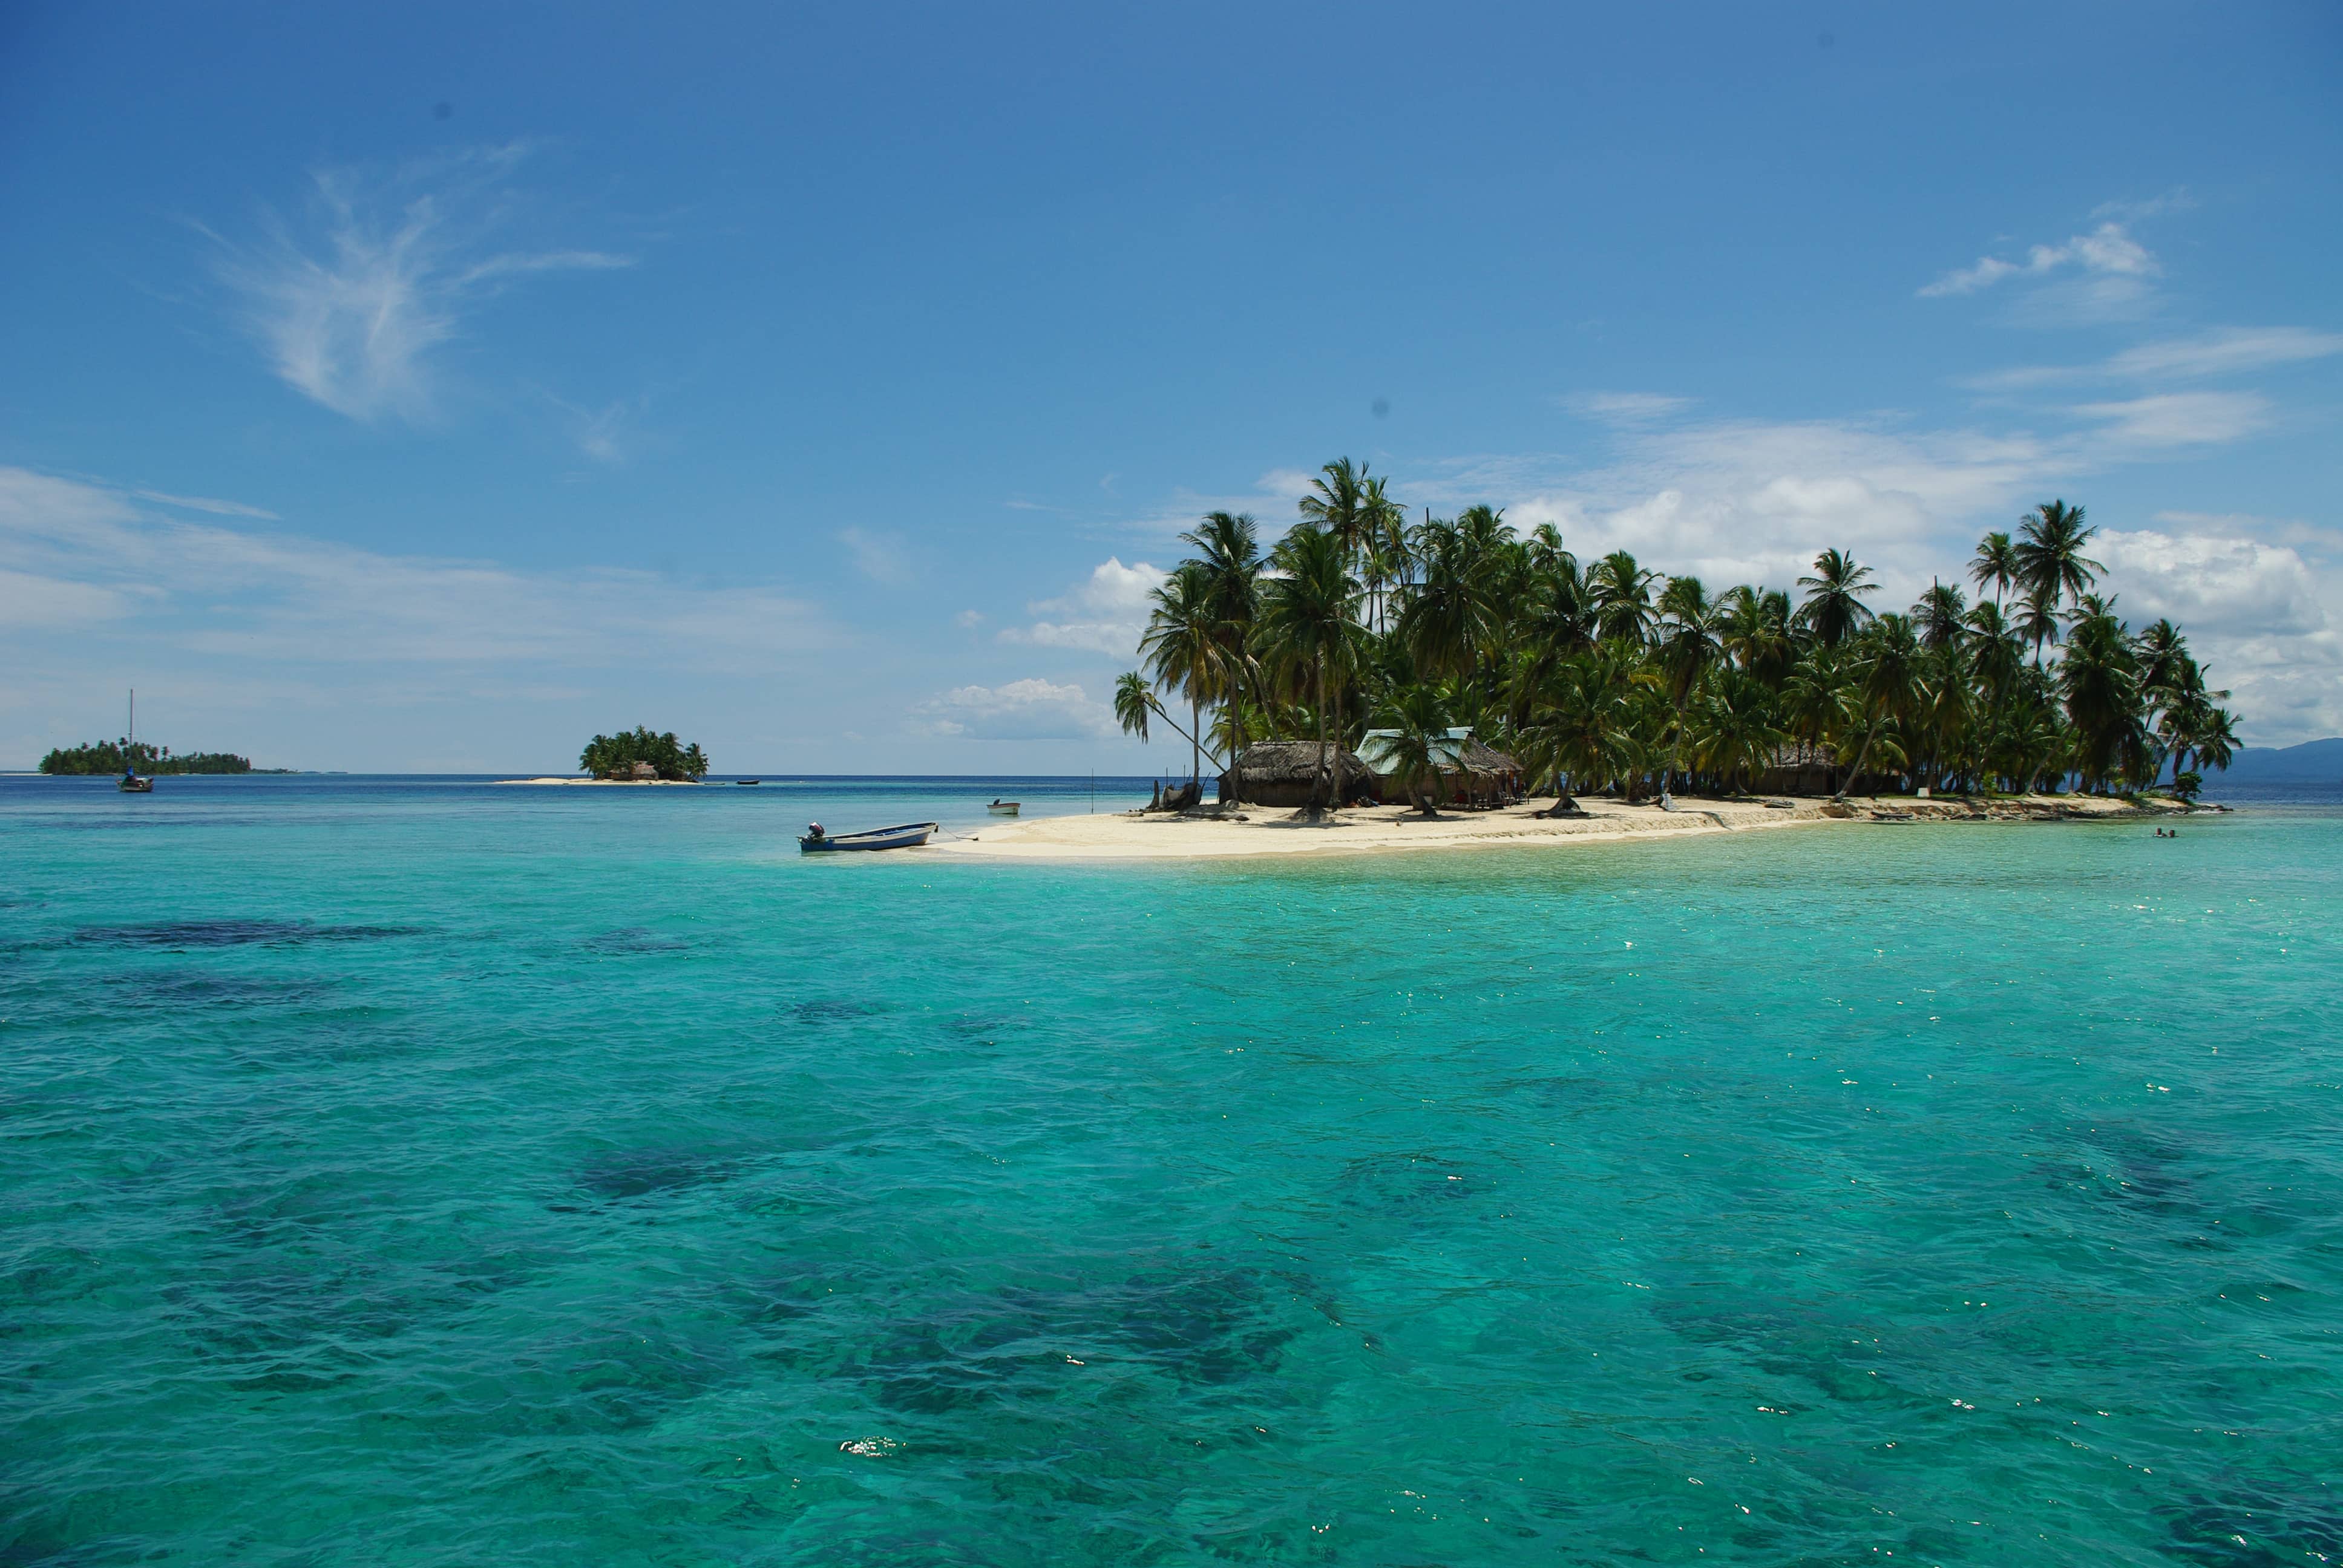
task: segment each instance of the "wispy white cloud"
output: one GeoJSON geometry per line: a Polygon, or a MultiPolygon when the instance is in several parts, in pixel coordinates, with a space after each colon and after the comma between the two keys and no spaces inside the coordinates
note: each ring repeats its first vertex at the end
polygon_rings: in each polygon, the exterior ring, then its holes
{"type": "Polygon", "coordinates": [[[2194,209],[2198,204],[2187,187],[2176,187],[2158,196],[2140,200],[2114,200],[2102,204],[2089,214],[2094,220],[2125,222],[2133,222],[2194,209]]]}
{"type": "Polygon", "coordinates": [[[2139,345],[2091,366],[2024,366],[1966,379],[1962,385],[1982,391],[2017,390],[2035,387],[2118,379],[2151,380],[2203,378],[2311,361],[2343,354],[2343,334],[2300,327],[2285,326],[2264,327],[2223,327],[2187,337],[2139,345]]]}
{"type": "Polygon", "coordinates": [[[2012,277],[2045,276],[2071,266],[2102,277],[2138,281],[2157,275],[2160,269],[2153,254],[2129,236],[2122,223],[2106,222],[2087,235],[2075,236],[2058,246],[2036,245],[2029,248],[2022,261],[2011,261],[1987,255],[1971,266],[1948,272],[1916,291],[1922,298],[1974,294],[2012,277]]]}
{"type": "Polygon", "coordinates": [[[1089,578],[1061,597],[1031,602],[1027,611],[1037,618],[1029,627],[1003,628],[999,637],[1004,642],[1092,651],[1118,658],[1131,658],[1149,618],[1151,591],[1164,580],[1165,573],[1143,561],[1126,566],[1116,557],[1096,567],[1089,578]]]}
{"type": "Polygon", "coordinates": [[[2187,338],[2144,345],[2117,355],[2107,364],[2115,374],[2139,377],[2206,377],[2318,359],[2343,354],[2343,334],[2294,327],[2222,329],[2187,338]]]}
{"type": "Polygon", "coordinates": [[[606,270],[634,266],[632,257],[588,249],[495,250],[489,243],[498,223],[492,195],[520,164],[528,149],[517,144],[382,176],[348,168],[314,171],[306,210],[295,220],[265,210],[260,240],[240,245],[206,229],[217,246],[216,276],[238,296],[244,317],[279,377],[317,403],[356,419],[427,418],[435,407],[432,351],[459,337],[466,314],[510,281],[555,272],[606,270]]]}
{"type": "MultiPolygon", "coordinates": [[[[422,666],[739,668],[743,659],[774,661],[834,643],[839,635],[821,608],[771,584],[692,585],[639,570],[598,568],[535,573],[489,561],[393,555],[308,538],[295,533],[188,522],[144,510],[131,494],[17,468],[0,468],[0,569],[12,578],[2,593],[82,626],[110,625],[190,654],[299,668],[327,663],[422,666]]],[[[0,629],[34,625],[30,612],[0,617],[0,629]]]]}
{"type": "Polygon", "coordinates": [[[2132,447],[2160,448],[2227,444],[2265,427],[2268,422],[2269,400],[2257,394],[2237,392],[2166,393],[2131,399],[2078,405],[2074,412],[2087,418],[2101,421],[2104,438],[2132,447]]]}
{"type": "Polygon", "coordinates": [[[951,739],[1036,740],[1102,739],[1119,733],[1110,706],[1090,697],[1079,684],[1056,684],[1041,678],[1023,678],[997,687],[972,685],[953,689],[920,706],[914,728],[923,734],[951,739]]]}
{"type": "Polygon", "coordinates": [[[584,407],[539,387],[540,396],[561,414],[569,439],[582,456],[604,467],[621,466],[638,455],[644,443],[639,422],[650,406],[649,395],[613,400],[598,408],[584,407]]]}
{"type": "Polygon", "coordinates": [[[1606,423],[1630,425],[1644,423],[1675,414],[1693,406],[1693,398],[1649,392],[1579,392],[1564,397],[1564,406],[1582,416],[1606,423]]]}
{"type": "Polygon", "coordinates": [[[910,547],[900,535],[850,527],[839,532],[837,540],[848,549],[857,569],[875,582],[892,587],[905,587],[916,578],[915,557],[910,547]]]}
{"type": "Polygon", "coordinates": [[[221,516],[242,518],[266,521],[279,520],[276,513],[256,507],[236,502],[207,498],[184,497],[151,490],[141,489],[129,492],[135,498],[176,508],[221,516]]]}

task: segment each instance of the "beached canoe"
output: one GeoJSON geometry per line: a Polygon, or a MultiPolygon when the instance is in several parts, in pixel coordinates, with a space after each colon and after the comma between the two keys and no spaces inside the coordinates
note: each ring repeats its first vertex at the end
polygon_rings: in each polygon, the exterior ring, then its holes
{"type": "Polygon", "coordinates": [[[901,825],[840,835],[830,835],[821,831],[817,823],[809,834],[799,838],[801,852],[893,849],[923,846],[940,825],[931,822],[901,825]]]}

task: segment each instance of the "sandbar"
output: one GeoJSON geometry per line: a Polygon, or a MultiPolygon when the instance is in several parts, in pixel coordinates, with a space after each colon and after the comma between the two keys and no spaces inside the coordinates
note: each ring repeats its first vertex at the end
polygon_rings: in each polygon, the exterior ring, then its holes
{"type": "Polygon", "coordinates": [[[1676,799],[1672,809],[1605,799],[1581,799],[1584,815],[1547,819],[1539,814],[1551,801],[1536,801],[1493,810],[1448,810],[1433,819],[1397,806],[1351,808],[1314,822],[1289,809],[1248,807],[1236,815],[1122,812],[1049,817],[989,824],[971,836],[940,841],[926,852],[1007,859],[1170,859],[1584,844],[1804,826],[1970,820],[2039,820],[2176,814],[2185,808],[2078,796],[1985,799],[1884,798],[1849,800],[1676,799]]]}

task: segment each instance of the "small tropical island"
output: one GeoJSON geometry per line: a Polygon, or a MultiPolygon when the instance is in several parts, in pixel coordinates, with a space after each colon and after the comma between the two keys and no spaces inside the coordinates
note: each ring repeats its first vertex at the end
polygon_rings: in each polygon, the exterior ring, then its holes
{"type": "Polygon", "coordinates": [[[130,741],[126,738],[66,749],[54,749],[40,760],[40,773],[61,776],[120,775],[127,771],[144,775],[238,775],[256,772],[281,773],[291,769],[256,769],[247,758],[227,753],[193,752],[174,753],[170,748],[130,741]]]}
{"type": "Polygon", "coordinates": [[[1191,750],[1191,779],[1131,818],[1048,819],[990,829],[966,849],[983,853],[1254,853],[1302,848],[1597,838],[1837,820],[2036,819],[2183,813],[2237,749],[2237,720],[2169,618],[2134,629],[2103,592],[2083,508],[2051,499],[1984,538],[1951,582],[1938,577],[1906,611],[1877,608],[1875,575],[1843,548],[1823,548],[1792,590],[1743,583],[1716,593],[1696,577],[1650,569],[1624,549],[1582,563],[1551,524],[1521,536],[1489,505],[1414,521],[1381,477],[1347,457],[1323,466],[1284,537],[1265,551],[1253,517],[1215,510],[1182,538],[1192,551],[1155,591],[1136,669],[1120,678],[1114,709],[1123,729],[1143,740],[1163,724],[1191,750]]]}
{"type": "Polygon", "coordinates": [[[631,731],[621,730],[612,735],[596,734],[582,749],[579,763],[584,778],[548,777],[502,781],[535,785],[618,784],[699,784],[709,770],[709,760],[697,742],[683,743],[673,731],[659,733],[639,724],[631,731]]]}

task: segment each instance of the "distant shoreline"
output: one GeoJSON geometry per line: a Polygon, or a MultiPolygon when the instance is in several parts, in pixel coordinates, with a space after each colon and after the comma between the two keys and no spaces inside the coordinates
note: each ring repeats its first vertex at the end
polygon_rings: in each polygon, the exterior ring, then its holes
{"type": "Polygon", "coordinates": [[[497,779],[491,782],[501,785],[548,787],[610,787],[631,788],[671,786],[679,787],[705,787],[700,779],[601,779],[546,776],[525,779],[497,779]]]}
{"type": "Polygon", "coordinates": [[[2214,809],[2154,801],[2134,804],[2107,797],[2036,796],[1977,800],[1855,798],[1844,803],[1806,798],[1769,806],[1765,801],[1677,799],[1672,810],[1608,799],[1582,799],[1583,816],[1545,819],[1534,802],[1493,811],[1447,811],[1432,819],[1397,806],[1351,809],[1313,824],[1287,808],[1246,808],[1239,817],[1151,815],[1140,812],[1034,818],[989,826],[970,837],[931,845],[927,853],[1013,860],[1154,860],[1557,846],[1750,831],[1795,826],[1974,821],[2117,820],[2177,818],[2214,809]]]}

